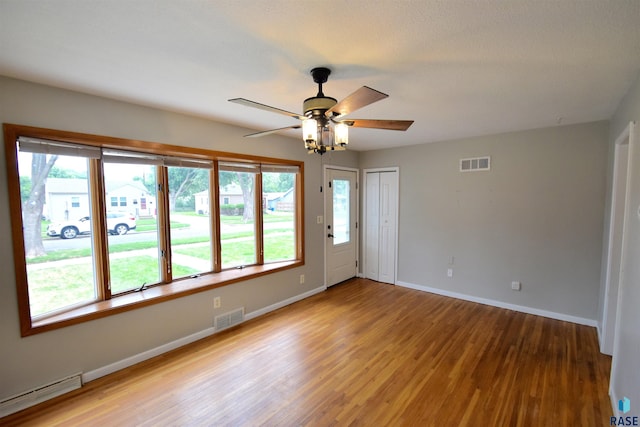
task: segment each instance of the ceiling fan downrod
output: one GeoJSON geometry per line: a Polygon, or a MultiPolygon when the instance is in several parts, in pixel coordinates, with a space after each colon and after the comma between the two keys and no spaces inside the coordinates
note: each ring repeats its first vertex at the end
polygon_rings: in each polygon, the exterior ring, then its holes
{"type": "Polygon", "coordinates": [[[322,85],[328,81],[328,77],[331,73],[331,70],[325,67],[316,67],[311,70],[310,73],[312,75],[314,82],[318,84],[318,92],[317,97],[323,97],[325,96],[322,90],[322,85]]]}

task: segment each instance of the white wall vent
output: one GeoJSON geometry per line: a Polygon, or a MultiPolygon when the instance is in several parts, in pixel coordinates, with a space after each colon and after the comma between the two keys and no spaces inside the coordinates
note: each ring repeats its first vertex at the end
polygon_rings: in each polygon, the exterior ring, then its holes
{"type": "Polygon", "coordinates": [[[243,307],[227,313],[219,315],[214,318],[214,331],[217,332],[231,327],[241,323],[244,321],[244,307],[243,307]]]}
{"type": "Polygon", "coordinates": [[[490,159],[489,155],[484,157],[468,158],[464,159],[460,159],[460,171],[463,172],[482,171],[486,171],[490,170],[490,159]]]}
{"type": "Polygon", "coordinates": [[[0,418],[22,410],[71,391],[81,388],[82,385],[81,374],[77,374],[72,376],[62,379],[52,383],[4,400],[0,402],[0,418]]]}

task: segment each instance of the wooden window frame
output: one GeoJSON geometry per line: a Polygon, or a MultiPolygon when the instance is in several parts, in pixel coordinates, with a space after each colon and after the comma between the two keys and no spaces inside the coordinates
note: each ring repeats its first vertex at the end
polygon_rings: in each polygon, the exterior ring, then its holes
{"type": "MultiPolygon", "coordinates": [[[[298,161],[208,150],[196,148],[57,130],[5,123],[3,126],[9,196],[9,205],[21,333],[23,337],[124,312],[270,274],[304,265],[304,162],[298,161]],[[127,150],[143,153],[211,161],[213,165],[210,174],[210,209],[213,271],[196,276],[172,280],[170,273],[162,275],[164,282],[142,291],[124,293],[113,297],[108,287],[109,270],[107,248],[106,219],[102,217],[107,203],[104,187],[102,164],[100,160],[90,160],[91,192],[97,196],[91,203],[91,212],[98,230],[104,231],[91,233],[98,267],[96,274],[98,301],[36,320],[31,317],[24,243],[17,150],[18,137],[27,137],[93,146],[105,149],[127,150]],[[296,203],[294,217],[296,246],[295,259],[264,264],[262,255],[263,241],[261,190],[261,174],[258,174],[256,190],[256,246],[259,255],[257,264],[240,269],[222,269],[220,255],[221,248],[220,235],[218,161],[291,166],[298,168],[295,181],[296,203]]],[[[164,221],[164,225],[159,231],[162,248],[169,254],[168,221],[164,221]]],[[[168,197],[162,199],[168,210],[168,197]]],[[[170,258],[166,257],[163,264],[170,263],[170,258]]]]}

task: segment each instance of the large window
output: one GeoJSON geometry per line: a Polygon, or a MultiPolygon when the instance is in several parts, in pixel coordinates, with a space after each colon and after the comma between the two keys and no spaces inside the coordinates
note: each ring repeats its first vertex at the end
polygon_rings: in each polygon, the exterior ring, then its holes
{"type": "Polygon", "coordinates": [[[26,262],[30,316],[35,319],[81,305],[93,302],[97,299],[96,278],[94,263],[94,249],[90,240],[83,237],[90,232],[90,210],[71,212],[67,203],[69,197],[67,192],[81,191],[89,201],[93,197],[89,183],[89,155],[97,156],[100,152],[88,150],[84,153],[59,149],[57,154],[47,154],[46,147],[36,141],[23,138],[20,143],[18,162],[20,189],[20,200],[22,207],[24,254],[19,254],[26,262]],[[81,243],[71,248],[71,239],[81,243]],[[74,178],[61,178],[61,171],[65,171],[64,175],[74,178]],[[74,257],[67,256],[73,250],[74,257]]]}
{"type": "Polygon", "coordinates": [[[210,200],[211,194],[210,187],[212,175],[208,166],[204,164],[199,167],[183,167],[168,167],[169,206],[171,241],[171,249],[172,277],[177,278],[205,273],[213,270],[214,248],[211,237],[212,224],[210,215],[211,209],[210,200]]]}
{"type": "Polygon", "coordinates": [[[219,174],[219,193],[228,195],[229,199],[234,198],[235,203],[220,205],[219,213],[220,221],[221,251],[222,268],[229,268],[236,267],[241,268],[258,263],[259,257],[256,241],[257,229],[256,213],[258,209],[256,201],[256,186],[259,169],[256,165],[221,163],[219,174]]]}
{"type": "Polygon", "coordinates": [[[264,262],[273,262],[295,258],[296,248],[296,194],[296,177],[297,173],[296,169],[279,166],[262,167],[263,212],[264,246],[264,262]]]}
{"type": "Polygon", "coordinates": [[[236,160],[226,153],[222,162],[216,152],[109,138],[11,125],[5,125],[11,210],[22,333],[28,335],[134,308],[303,264],[302,162],[243,156],[236,160]]]}
{"type": "Polygon", "coordinates": [[[156,177],[156,167],[137,163],[135,157],[111,155],[103,156],[103,170],[105,197],[117,197],[120,201],[119,206],[112,206],[106,212],[106,221],[110,293],[115,295],[162,282],[160,236],[158,225],[156,207],[152,202],[146,209],[128,209],[126,202],[127,196],[109,196],[113,194],[128,194],[132,197],[156,197],[157,182],[156,177]]]}

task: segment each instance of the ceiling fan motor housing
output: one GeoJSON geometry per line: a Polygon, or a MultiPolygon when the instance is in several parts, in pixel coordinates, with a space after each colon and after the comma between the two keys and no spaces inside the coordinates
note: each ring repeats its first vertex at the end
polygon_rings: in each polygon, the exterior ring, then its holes
{"type": "Polygon", "coordinates": [[[325,118],[325,112],[334,106],[337,102],[336,98],[322,96],[322,97],[317,96],[306,99],[303,103],[303,109],[305,117],[313,118],[317,120],[325,118]]]}

